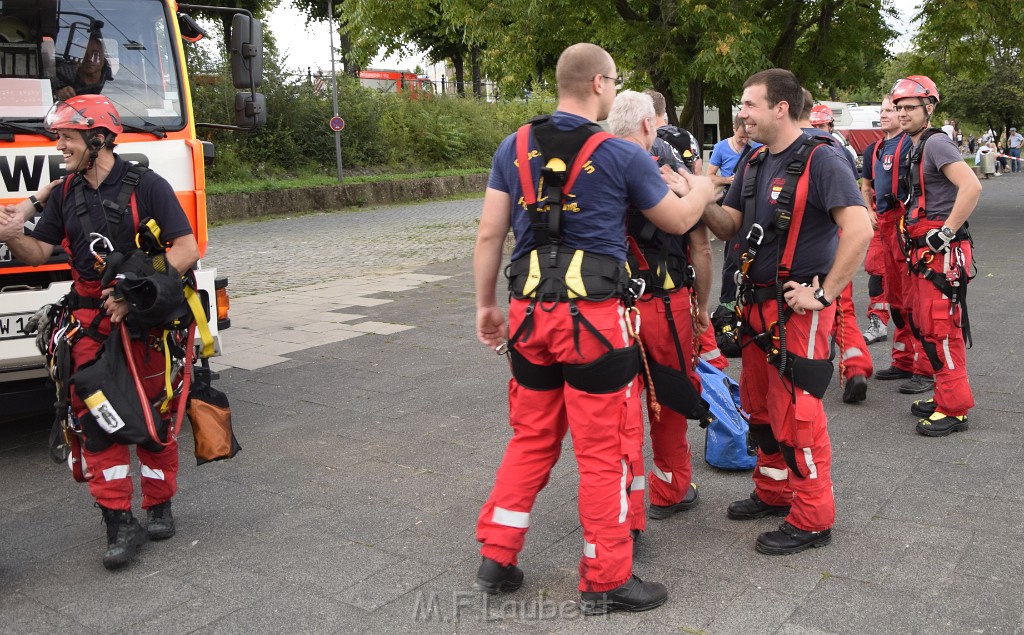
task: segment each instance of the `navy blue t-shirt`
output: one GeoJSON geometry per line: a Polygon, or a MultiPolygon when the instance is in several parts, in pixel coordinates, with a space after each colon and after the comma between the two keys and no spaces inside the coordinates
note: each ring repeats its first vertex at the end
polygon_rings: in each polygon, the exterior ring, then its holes
{"type": "MultiPolygon", "coordinates": [[[[99,280],[101,276],[93,267],[95,260],[89,249],[90,240],[77,216],[75,205],[77,184],[72,181],[64,196],[64,184],[57,186],[50,195],[39,221],[31,233],[34,238],[52,245],[60,245],[66,236],[70,237],[73,266],[83,280],[99,280]]],[[[154,218],[161,229],[161,239],[166,242],[178,237],[192,233],[192,228],[169,183],[153,171],[147,171],[134,189],[139,219],[154,218]]],[[[84,195],[93,231],[104,234],[108,231],[102,202],[106,200],[116,202],[121,191],[122,181],[128,169],[128,164],[115,154],[115,164],[97,191],[79,176],[69,177],[84,184],[84,195]]],[[[134,247],[135,227],[132,213],[129,206],[123,213],[115,236],[108,236],[118,251],[127,251],[134,247]]]]}
{"type": "MultiPolygon", "coordinates": [[[[631,206],[644,210],[653,208],[667,195],[669,190],[650,155],[639,144],[612,137],[601,143],[590,157],[587,168],[580,171],[571,192],[579,211],[563,212],[562,232],[564,245],[570,248],[610,256],[621,262],[626,261],[626,213],[631,206]]],[[[487,187],[508,193],[512,201],[512,227],[517,241],[512,259],[517,259],[536,248],[529,216],[524,202],[516,163],[514,132],[502,142],[494,156],[487,187]]],[[[585,118],[557,110],[550,119],[559,129],[568,130],[589,123],[585,118]]],[[[542,158],[538,155],[529,159],[534,187],[539,183],[542,158]]],[[[530,151],[537,147],[531,138],[530,151]]]]}
{"type": "MultiPolygon", "coordinates": [[[[843,148],[826,144],[818,147],[811,157],[807,200],[798,242],[791,269],[791,277],[798,280],[809,280],[813,275],[827,273],[832,266],[838,241],[838,229],[829,213],[832,208],[855,206],[863,207],[863,198],[843,156],[843,148]]],[[[786,168],[801,143],[802,137],[777,156],[763,149],[764,157],[758,169],[755,196],[755,222],[766,228],[772,224],[776,210],[777,198],[786,180],[786,168]]],[[[759,250],[749,273],[751,282],[761,285],[774,284],[783,241],[778,238],[759,250]]],[[[737,173],[733,184],[722,205],[743,212],[742,200],[743,184],[749,166],[745,164],[737,173]]],[[[737,235],[741,251],[745,251],[747,243],[745,235],[737,235]]]]}
{"type": "Polygon", "coordinates": [[[893,138],[872,143],[867,147],[863,156],[863,177],[873,182],[877,212],[882,214],[892,208],[886,199],[886,195],[892,193],[893,177],[897,178],[898,196],[901,200],[905,198],[906,188],[898,182],[898,174],[899,166],[904,164],[912,150],[913,144],[904,132],[893,138]],[[876,149],[878,143],[882,143],[881,156],[876,160],[876,149]],[[899,151],[899,157],[896,157],[897,147],[899,151]]]}

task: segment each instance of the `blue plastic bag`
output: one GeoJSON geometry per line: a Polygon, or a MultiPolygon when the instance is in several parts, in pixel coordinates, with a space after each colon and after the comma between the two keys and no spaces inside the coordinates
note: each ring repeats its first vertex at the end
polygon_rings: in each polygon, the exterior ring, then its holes
{"type": "Polygon", "coordinates": [[[744,471],[754,469],[756,462],[756,455],[751,455],[748,451],[747,437],[748,429],[747,415],[740,410],[739,385],[723,372],[704,360],[700,360],[697,367],[697,372],[702,384],[702,396],[709,405],[713,419],[706,429],[705,460],[711,466],[719,469],[733,471],[744,471]]]}

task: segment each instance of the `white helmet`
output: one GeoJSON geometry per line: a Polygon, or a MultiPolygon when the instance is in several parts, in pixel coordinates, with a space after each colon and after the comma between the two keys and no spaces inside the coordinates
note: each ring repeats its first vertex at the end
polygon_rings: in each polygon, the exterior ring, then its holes
{"type": "Polygon", "coordinates": [[[31,31],[22,21],[12,16],[0,18],[0,42],[15,43],[29,42],[31,39],[31,31]]]}

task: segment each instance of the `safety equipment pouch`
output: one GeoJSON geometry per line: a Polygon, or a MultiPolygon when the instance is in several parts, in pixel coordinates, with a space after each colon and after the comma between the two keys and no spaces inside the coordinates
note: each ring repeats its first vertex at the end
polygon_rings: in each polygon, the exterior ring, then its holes
{"type": "Polygon", "coordinates": [[[704,360],[700,360],[697,367],[697,372],[702,384],[702,395],[708,404],[713,419],[706,429],[705,450],[705,461],[713,467],[724,470],[735,471],[744,471],[753,469],[756,464],[756,453],[749,452],[747,439],[749,426],[745,413],[741,410],[738,384],[723,372],[704,360]]]}
{"type": "Polygon", "coordinates": [[[192,427],[194,440],[194,449],[197,465],[233,457],[241,448],[234,435],[231,424],[231,411],[227,396],[207,383],[197,381],[191,385],[186,411],[192,427]]]}
{"type": "Polygon", "coordinates": [[[681,371],[659,364],[648,356],[648,366],[658,401],[663,405],[684,416],[689,419],[705,419],[708,414],[708,404],[701,396],[685,374],[681,371]]]}
{"type": "MultiPolygon", "coordinates": [[[[166,425],[157,409],[139,394],[128,367],[122,340],[116,331],[105,340],[98,353],[97,358],[78,369],[71,378],[76,392],[89,409],[89,413],[83,416],[111,438],[113,442],[121,444],[142,444],[151,440],[145,419],[143,408],[149,408],[161,439],[166,433],[166,425]]],[[[92,427],[83,422],[87,429],[92,427]]]]}
{"type": "MultiPolygon", "coordinates": [[[[804,390],[820,400],[824,395],[830,383],[834,369],[831,359],[813,359],[797,356],[787,350],[787,376],[793,385],[804,390]]],[[[779,356],[775,355],[772,359],[773,366],[779,367],[779,356]]]]}

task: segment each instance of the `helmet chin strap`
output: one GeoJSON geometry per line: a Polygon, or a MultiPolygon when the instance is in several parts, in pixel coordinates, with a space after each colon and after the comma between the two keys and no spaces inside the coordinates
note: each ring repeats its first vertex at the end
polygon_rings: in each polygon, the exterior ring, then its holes
{"type": "Polygon", "coordinates": [[[100,151],[105,144],[105,138],[103,134],[95,131],[83,131],[82,136],[89,150],[89,160],[87,164],[83,169],[79,171],[79,174],[84,177],[86,172],[93,167],[100,151]]]}

